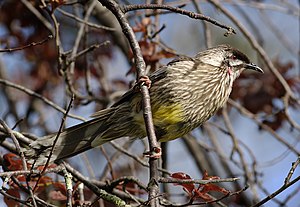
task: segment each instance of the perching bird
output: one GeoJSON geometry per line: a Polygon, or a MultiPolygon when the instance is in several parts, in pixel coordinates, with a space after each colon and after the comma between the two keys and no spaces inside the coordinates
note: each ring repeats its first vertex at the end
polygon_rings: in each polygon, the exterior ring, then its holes
{"type": "MultiPolygon", "coordinates": [[[[200,125],[206,121],[218,111],[226,102],[231,92],[233,83],[243,70],[248,69],[254,70],[263,73],[262,69],[250,62],[247,56],[238,50],[228,45],[222,45],[206,50],[197,54],[194,58],[184,57],[171,61],[168,65],[162,67],[149,76],[151,82],[150,93],[153,118],[155,130],[158,141],[164,142],[181,137],[200,125]]],[[[122,137],[142,138],[146,136],[146,132],[144,124],[142,108],[142,99],[140,91],[135,87],[122,96],[121,99],[109,108],[97,112],[92,116],[94,119],[74,126],[66,129],[60,134],[51,157],[51,161],[60,160],[80,153],[103,144],[109,141],[122,137]]],[[[29,157],[35,160],[38,166],[45,163],[53,144],[56,134],[44,137],[33,142],[30,148],[24,153],[29,157]]]]}

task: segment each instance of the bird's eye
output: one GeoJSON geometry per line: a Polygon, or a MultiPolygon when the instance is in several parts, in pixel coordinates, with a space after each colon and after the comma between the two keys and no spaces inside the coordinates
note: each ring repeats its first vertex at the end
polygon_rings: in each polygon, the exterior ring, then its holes
{"type": "Polygon", "coordinates": [[[236,60],[238,58],[234,55],[232,55],[231,58],[232,60],[236,60]]]}

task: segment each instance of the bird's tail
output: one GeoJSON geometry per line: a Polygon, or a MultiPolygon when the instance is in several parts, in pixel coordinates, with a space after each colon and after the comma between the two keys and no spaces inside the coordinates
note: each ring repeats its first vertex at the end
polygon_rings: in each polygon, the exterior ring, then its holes
{"type": "Polygon", "coordinates": [[[115,108],[110,108],[101,111],[101,115],[98,115],[97,118],[91,120],[75,126],[66,129],[59,134],[60,135],[55,134],[46,136],[35,141],[31,143],[29,148],[25,150],[25,154],[29,159],[29,163],[35,163],[35,165],[44,165],[51,154],[50,161],[51,162],[73,156],[87,150],[105,143],[112,140],[125,135],[121,133],[117,136],[112,136],[109,138],[104,138],[108,136],[103,136],[103,134],[107,134],[107,130],[110,130],[109,124],[113,124],[109,121],[108,121],[115,112],[115,108]],[[54,143],[55,139],[56,141],[55,146],[54,143]]]}

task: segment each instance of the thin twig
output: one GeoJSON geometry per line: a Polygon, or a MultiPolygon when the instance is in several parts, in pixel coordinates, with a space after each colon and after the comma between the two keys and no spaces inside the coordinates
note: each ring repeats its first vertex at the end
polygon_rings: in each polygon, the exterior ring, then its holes
{"type": "Polygon", "coordinates": [[[36,42],[31,42],[30,44],[23,46],[13,48],[1,49],[0,48],[0,53],[3,52],[14,52],[19,50],[23,50],[31,47],[44,44],[44,43],[53,38],[52,34],[51,36],[50,34],[48,37],[40,41],[36,42]]]}
{"type": "MultiPolygon", "coordinates": [[[[9,177],[21,175],[37,175],[41,174],[42,171],[41,170],[33,169],[31,170],[22,170],[12,171],[4,172],[0,172],[0,177],[4,178],[5,177],[9,177]]],[[[48,168],[43,172],[46,173],[57,173],[62,171],[63,167],[64,166],[59,165],[59,166],[52,168],[48,168]]]]}
{"type": "Polygon", "coordinates": [[[53,36],[55,33],[51,24],[38,10],[34,7],[30,1],[25,0],[21,0],[21,2],[25,5],[27,9],[35,15],[41,22],[52,34],[53,36]]]}
{"type": "MultiPolygon", "coordinates": [[[[220,202],[221,201],[226,198],[229,197],[233,196],[238,195],[245,191],[248,187],[247,186],[242,189],[238,191],[230,193],[228,193],[225,195],[219,198],[214,198],[213,200],[209,201],[201,202],[197,202],[193,203],[194,201],[194,199],[190,199],[189,202],[188,202],[184,204],[161,204],[162,206],[173,207],[177,207],[194,206],[200,206],[204,205],[206,206],[210,204],[217,204],[222,207],[226,207],[227,206],[220,202]]],[[[211,197],[213,198],[212,195],[211,197]]]]}
{"type": "MultiPolygon", "coordinates": [[[[204,34],[205,44],[206,44],[206,48],[208,48],[212,47],[212,34],[209,23],[205,21],[203,21],[204,34]]],[[[197,0],[192,0],[192,2],[195,8],[196,12],[201,14],[202,12],[200,8],[200,5],[195,1],[197,0]]]]}
{"type": "MultiPolygon", "coordinates": [[[[84,22],[83,23],[79,23],[79,27],[75,41],[72,50],[70,59],[75,59],[76,55],[77,57],[77,52],[85,30],[84,30],[86,26],[85,22],[87,22],[93,10],[97,3],[97,0],[92,0],[92,2],[85,13],[84,20],[84,22]]],[[[74,73],[75,63],[73,60],[70,65],[69,70],[70,74],[73,75],[74,73]]],[[[72,82],[71,83],[72,85],[72,82]]]]}
{"type": "MultiPolygon", "coordinates": [[[[121,152],[122,152],[123,155],[126,155],[131,158],[144,167],[145,167],[149,168],[150,166],[150,165],[138,156],[133,154],[127,150],[123,147],[119,146],[116,142],[112,141],[110,141],[110,144],[116,149],[121,152]]],[[[169,175],[172,173],[167,170],[162,168],[160,168],[158,166],[158,171],[162,172],[169,175]]]]}
{"type": "Polygon", "coordinates": [[[6,131],[8,135],[12,138],[14,144],[15,144],[18,155],[21,157],[23,170],[27,170],[27,165],[23,150],[20,146],[18,139],[16,138],[14,133],[13,132],[2,119],[0,119],[0,123],[6,131]]]}
{"type": "MultiPolygon", "coordinates": [[[[66,111],[62,108],[56,104],[45,97],[25,87],[9,81],[8,80],[0,79],[0,84],[17,89],[29,95],[37,98],[44,102],[46,104],[50,106],[58,111],[62,113],[66,113],[66,111]]],[[[87,121],[83,117],[72,114],[68,114],[68,117],[83,121],[87,121]]]]}
{"type": "MultiPolygon", "coordinates": [[[[245,174],[245,182],[253,182],[253,179],[251,179],[253,176],[250,172],[248,168],[247,164],[245,160],[244,155],[238,144],[238,139],[235,134],[229,118],[228,113],[225,106],[222,110],[222,113],[225,125],[229,133],[232,140],[233,146],[233,147],[230,158],[233,159],[233,156],[234,152],[237,152],[240,158],[242,164],[243,170],[245,174]]],[[[256,194],[255,191],[254,193],[256,194]]]]}
{"type": "Polygon", "coordinates": [[[296,16],[296,17],[300,16],[299,10],[300,9],[294,6],[292,7],[281,6],[274,4],[267,3],[254,1],[247,1],[239,0],[234,2],[230,1],[224,1],[224,3],[229,4],[238,4],[242,6],[250,7],[255,8],[261,10],[270,10],[283,13],[290,15],[296,16]]]}
{"type": "Polygon", "coordinates": [[[196,19],[200,19],[211,23],[222,28],[226,29],[227,31],[226,35],[236,34],[234,33],[236,33],[234,29],[233,28],[221,23],[218,21],[210,17],[206,16],[205,15],[196,13],[182,9],[173,7],[167,5],[155,4],[142,4],[138,5],[131,5],[123,6],[122,11],[125,13],[131,11],[145,9],[162,9],[172,11],[172,12],[188,16],[191,18],[196,19]]]}
{"type": "Polygon", "coordinates": [[[0,189],[0,194],[1,194],[6,198],[13,200],[21,204],[25,205],[29,207],[31,207],[34,205],[31,205],[29,201],[23,200],[14,196],[11,195],[7,193],[1,188],[0,189]]]}
{"type": "Polygon", "coordinates": [[[107,165],[111,175],[112,179],[116,179],[114,178],[116,177],[113,169],[113,165],[110,159],[103,146],[100,146],[100,149],[102,153],[107,161],[107,165]]]}
{"type": "Polygon", "coordinates": [[[72,174],[67,171],[65,167],[62,171],[63,172],[66,186],[66,192],[67,190],[66,195],[67,193],[66,207],[72,207],[72,194],[73,190],[72,179],[72,174]]]}
{"type": "Polygon", "coordinates": [[[289,150],[298,156],[300,155],[300,153],[294,146],[289,143],[282,137],[272,129],[272,128],[265,124],[260,121],[257,116],[252,113],[244,107],[239,104],[233,100],[229,98],[228,103],[234,107],[243,115],[251,119],[259,126],[263,129],[271,134],[276,139],[281,143],[286,146],[289,150]]]}
{"type": "MultiPolygon", "coordinates": [[[[107,163],[102,172],[100,176],[99,175],[99,180],[103,180],[106,179],[107,176],[110,171],[109,163],[107,163]]],[[[121,151],[116,148],[114,148],[118,150],[114,152],[114,153],[110,158],[111,163],[112,163],[117,160],[118,160],[119,157],[123,155],[123,152],[121,151]]],[[[119,144],[114,143],[116,146],[122,149],[126,150],[133,144],[132,140],[130,140],[126,141],[122,146],[117,145],[119,144]]],[[[113,141],[109,142],[110,143],[113,141]]]]}
{"type": "Polygon", "coordinates": [[[275,197],[281,193],[294,184],[300,180],[300,176],[297,177],[293,180],[291,181],[287,184],[285,184],[277,190],[271,194],[269,195],[268,196],[257,203],[251,206],[252,207],[257,207],[261,206],[275,197]]]}
{"type": "Polygon", "coordinates": [[[287,177],[286,177],[284,182],[286,186],[290,181],[290,180],[294,173],[297,167],[300,163],[300,155],[296,161],[292,163],[292,165],[291,169],[290,169],[288,174],[287,177]]]}
{"type": "MultiPolygon", "coordinates": [[[[104,190],[100,189],[90,181],[91,180],[77,171],[68,164],[64,162],[63,162],[66,168],[72,175],[83,183],[90,189],[98,196],[107,201],[117,206],[118,207],[130,207],[130,205],[127,205],[125,201],[124,201],[120,198],[107,192],[104,190]]],[[[127,197],[128,199],[128,196],[127,197]]]]}
{"type": "Polygon", "coordinates": [[[241,179],[239,178],[234,178],[216,179],[209,180],[197,179],[181,179],[173,178],[159,177],[158,181],[162,183],[173,183],[184,184],[188,183],[203,184],[219,183],[228,182],[235,182],[241,179]]]}
{"type": "Polygon", "coordinates": [[[277,24],[273,22],[272,17],[269,17],[265,11],[263,10],[261,10],[260,14],[261,18],[260,19],[265,22],[264,26],[265,25],[270,28],[270,29],[272,32],[282,44],[291,54],[295,54],[297,57],[297,52],[299,55],[298,46],[295,44],[293,44],[292,39],[287,35],[286,35],[285,31],[281,31],[280,27],[277,28],[278,25],[277,24]]]}
{"type": "Polygon", "coordinates": [[[109,42],[111,41],[105,41],[105,42],[98,44],[94,44],[77,53],[74,57],[68,59],[68,63],[71,64],[71,63],[76,61],[76,59],[91,51],[93,51],[93,50],[98,48],[102,46],[106,46],[111,43],[109,42]]]}
{"type": "MultiPolygon", "coordinates": [[[[23,170],[27,171],[27,165],[23,150],[20,146],[20,145],[17,138],[15,136],[13,132],[14,131],[10,129],[2,119],[0,119],[0,124],[6,129],[8,134],[9,134],[13,141],[16,147],[18,154],[21,158],[23,167],[23,170]]],[[[29,185],[28,180],[26,180],[27,188],[32,199],[33,203],[34,206],[37,207],[37,204],[35,199],[34,196],[33,192],[30,186],[29,185]]]]}
{"type": "Polygon", "coordinates": [[[59,8],[57,8],[56,11],[58,11],[64,15],[73,19],[88,26],[98,29],[101,29],[109,31],[114,31],[117,29],[105,26],[92,23],[84,20],[74,15],[59,8]]]}
{"type": "Polygon", "coordinates": [[[109,188],[114,188],[118,185],[122,183],[124,184],[122,185],[126,185],[128,183],[132,183],[130,182],[134,183],[139,186],[139,188],[143,189],[143,190],[147,191],[147,186],[146,186],[142,183],[135,177],[131,176],[123,176],[125,177],[121,177],[117,179],[111,181],[107,184],[111,187],[109,188]]]}
{"type": "Polygon", "coordinates": [[[63,130],[67,116],[72,106],[72,104],[74,100],[74,94],[71,99],[64,115],[58,131],[52,145],[49,155],[45,164],[43,167],[42,171],[34,187],[34,191],[38,186],[38,184],[42,177],[42,176],[48,167],[50,163],[51,157],[52,157],[55,146],[60,135],[63,130]]]}
{"type": "Polygon", "coordinates": [[[67,116],[67,115],[71,109],[72,107],[73,102],[75,98],[73,94],[70,100],[65,113],[62,119],[59,129],[53,142],[52,147],[49,154],[47,161],[42,171],[43,173],[46,170],[50,162],[51,158],[53,154],[54,149],[59,137],[62,132],[65,125],[66,120],[67,116]]]}
{"type": "Polygon", "coordinates": [[[300,131],[300,124],[299,124],[291,118],[290,114],[288,108],[289,110],[289,96],[287,94],[282,98],[284,105],[284,112],[287,118],[287,119],[292,126],[293,127],[300,131]]]}

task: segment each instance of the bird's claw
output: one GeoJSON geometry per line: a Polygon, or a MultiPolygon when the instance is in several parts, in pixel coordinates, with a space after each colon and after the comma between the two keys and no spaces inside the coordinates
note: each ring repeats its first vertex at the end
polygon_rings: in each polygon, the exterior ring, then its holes
{"type": "Polygon", "coordinates": [[[137,84],[141,86],[146,85],[148,89],[151,87],[151,81],[148,76],[141,76],[138,81],[137,84]]]}
{"type": "Polygon", "coordinates": [[[160,158],[162,154],[161,149],[160,147],[155,147],[150,151],[144,152],[143,154],[144,156],[149,158],[158,159],[160,158]]]}

